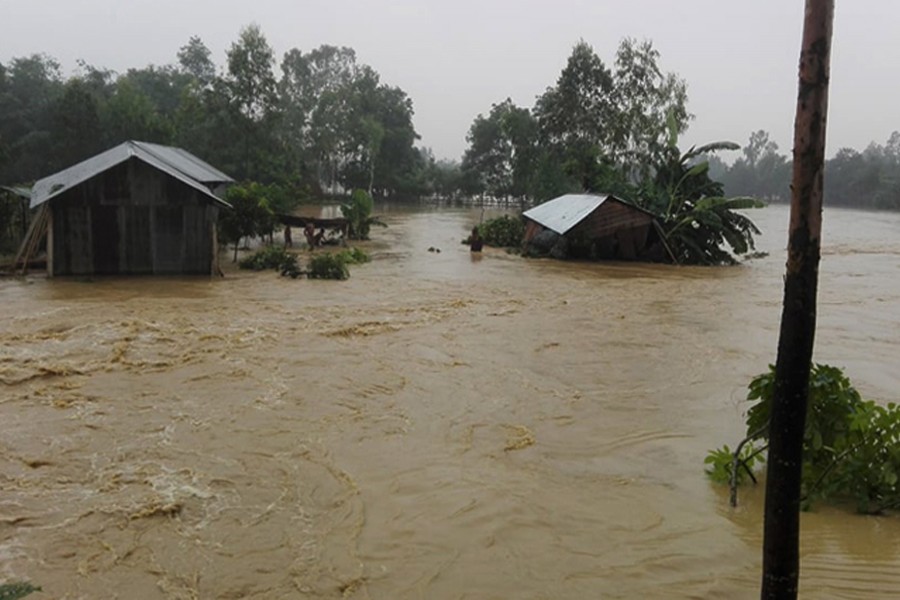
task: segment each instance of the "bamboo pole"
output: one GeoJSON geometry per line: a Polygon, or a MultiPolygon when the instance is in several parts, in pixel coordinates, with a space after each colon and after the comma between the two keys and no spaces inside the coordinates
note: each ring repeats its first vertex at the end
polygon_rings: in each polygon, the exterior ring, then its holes
{"type": "Polygon", "coordinates": [[[799,530],[802,452],[810,371],[816,322],[816,300],[820,249],[825,141],[834,0],[806,0],[799,73],[799,85],[794,134],[792,199],[783,307],[776,365],[767,472],[761,597],[765,599],[792,600],[797,599],[799,574],[799,530]]]}
{"type": "Polygon", "coordinates": [[[46,232],[49,209],[45,202],[38,209],[31,222],[27,233],[21,244],[13,263],[13,269],[16,270],[21,262],[21,275],[27,274],[28,264],[31,259],[32,254],[37,250],[46,232]]]}

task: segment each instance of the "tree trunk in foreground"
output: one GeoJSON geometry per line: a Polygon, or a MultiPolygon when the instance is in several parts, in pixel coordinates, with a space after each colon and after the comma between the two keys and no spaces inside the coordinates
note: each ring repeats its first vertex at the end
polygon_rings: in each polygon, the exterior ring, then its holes
{"type": "Polygon", "coordinates": [[[799,71],[799,90],[794,134],[792,198],[783,308],[776,364],[768,459],[764,529],[762,599],[797,599],[799,574],[799,528],[803,438],[806,418],[808,388],[816,321],[816,298],[820,252],[824,158],[830,53],[834,0],[806,0],[805,17],[799,71]]]}

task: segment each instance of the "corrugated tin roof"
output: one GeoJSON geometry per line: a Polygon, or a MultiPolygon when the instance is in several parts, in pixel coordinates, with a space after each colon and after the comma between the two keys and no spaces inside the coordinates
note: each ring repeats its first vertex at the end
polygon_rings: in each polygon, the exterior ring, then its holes
{"type": "Polygon", "coordinates": [[[33,208],[110,168],[135,157],[166,173],[224,205],[229,206],[226,202],[215,196],[205,184],[223,183],[233,181],[230,177],[183,150],[149,143],[129,141],[48,177],[37,181],[32,189],[30,206],[33,208]]]}
{"type": "Polygon", "coordinates": [[[595,210],[608,199],[611,195],[575,194],[568,194],[548,201],[523,213],[524,216],[557,233],[563,235],[595,210]]]}
{"type": "Polygon", "coordinates": [[[233,179],[221,171],[190,153],[180,148],[166,146],[144,142],[133,142],[133,144],[149,152],[154,154],[186,175],[204,184],[233,183],[233,179]]]}

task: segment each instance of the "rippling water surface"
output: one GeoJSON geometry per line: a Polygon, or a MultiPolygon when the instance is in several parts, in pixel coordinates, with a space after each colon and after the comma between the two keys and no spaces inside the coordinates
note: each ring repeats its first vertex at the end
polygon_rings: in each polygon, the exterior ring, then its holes
{"type": "MultiPolygon", "coordinates": [[[[762,489],[744,491],[739,508],[729,509],[725,491],[707,482],[701,465],[707,449],[739,439],[746,383],[775,359],[788,210],[774,206],[753,214],[765,232],[758,244],[771,255],[732,269],[529,261],[492,248],[475,258],[460,244],[481,210],[386,210],[389,229],[374,229],[370,264],[355,266],[347,282],[296,280],[229,269],[225,279],[0,280],[0,580],[31,579],[54,598],[384,598],[410,599],[757,598],[761,551],[762,489]]],[[[897,401],[900,370],[900,216],[892,214],[826,210],[816,359],[844,367],[865,397],[897,401]]],[[[900,596],[900,520],[821,508],[802,517],[802,593],[811,599],[882,598],[900,596]]]]}

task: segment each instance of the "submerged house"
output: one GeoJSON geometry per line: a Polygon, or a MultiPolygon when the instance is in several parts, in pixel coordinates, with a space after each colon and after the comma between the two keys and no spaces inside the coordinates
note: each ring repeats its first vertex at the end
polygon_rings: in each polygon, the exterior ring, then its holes
{"type": "Polygon", "coordinates": [[[524,240],[527,251],[532,254],[549,254],[560,259],[565,257],[617,260],[665,261],[668,257],[659,225],[652,213],[609,194],[569,194],[548,201],[523,213],[525,224],[524,240]]]}
{"type": "Polygon", "coordinates": [[[182,149],[135,141],[129,141],[37,182],[31,192],[31,208],[40,208],[34,218],[47,231],[47,275],[136,274],[210,274],[218,271],[216,226],[220,208],[230,206],[215,193],[234,181],[229,176],[182,149]]]}

